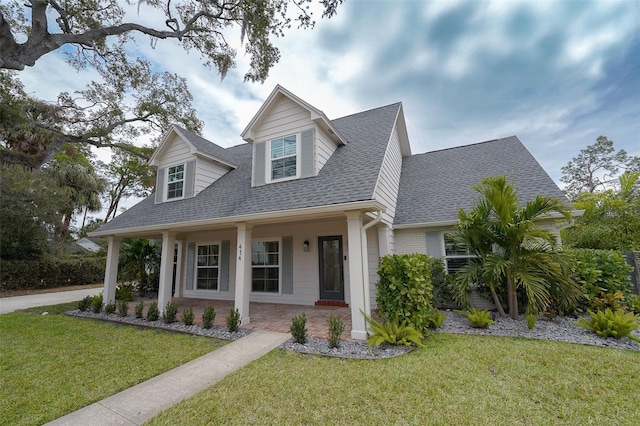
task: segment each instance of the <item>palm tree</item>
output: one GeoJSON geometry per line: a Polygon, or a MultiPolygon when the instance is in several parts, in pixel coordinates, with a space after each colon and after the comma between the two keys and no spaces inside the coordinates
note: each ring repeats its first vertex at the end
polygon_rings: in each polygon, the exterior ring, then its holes
{"type": "Polygon", "coordinates": [[[554,212],[567,219],[571,218],[569,209],[557,199],[539,196],[522,207],[517,198],[514,187],[502,176],[485,178],[480,185],[473,188],[483,196],[468,214],[460,208],[457,239],[467,244],[471,251],[477,255],[477,261],[471,263],[460,272],[457,278],[459,288],[467,287],[476,279],[488,286],[499,313],[505,317],[496,289],[505,285],[509,316],[518,319],[518,291],[520,287],[526,296],[526,314],[539,314],[551,304],[553,296],[561,295],[565,302],[572,303],[579,297],[579,288],[571,278],[568,266],[557,249],[556,236],[536,225],[539,220],[551,218],[554,212]]]}

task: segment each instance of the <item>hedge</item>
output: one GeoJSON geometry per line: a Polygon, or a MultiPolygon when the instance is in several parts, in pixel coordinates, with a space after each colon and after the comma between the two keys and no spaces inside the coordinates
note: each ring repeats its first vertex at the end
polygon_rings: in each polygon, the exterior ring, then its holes
{"type": "Polygon", "coordinates": [[[38,260],[2,260],[0,270],[0,289],[7,290],[40,289],[99,283],[103,281],[106,267],[106,258],[102,257],[78,258],[54,258],[48,257],[38,260]]]}

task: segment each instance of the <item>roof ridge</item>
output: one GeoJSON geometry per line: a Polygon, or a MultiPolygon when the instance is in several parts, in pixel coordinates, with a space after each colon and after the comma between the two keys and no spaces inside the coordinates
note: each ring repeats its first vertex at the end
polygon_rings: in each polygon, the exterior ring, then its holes
{"type": "Polygon", "coordinates": [[[456,146],[420,153],[414,154],[410,156],[412,157],[422,155],[437,153],[445,151],[453,150],[471,147],[473,146],[485,144],[502,141],[509,139],[514,138],[519,140],[515,134],[510,136],[501,138],[497,138],[480,142],[473,143],[469,144],[456,146]]]}
{"type": "Polygon", "coordinates": [[[381,109],[386,108],[397,105],[402,105],[402,102],[396,102],[387,105],[376,107],[366,110],[344,116],[337,118],[329,120],[331,121],[335,121],[340,120],[351,117],[369,112],[370,112],[381,109]]]}

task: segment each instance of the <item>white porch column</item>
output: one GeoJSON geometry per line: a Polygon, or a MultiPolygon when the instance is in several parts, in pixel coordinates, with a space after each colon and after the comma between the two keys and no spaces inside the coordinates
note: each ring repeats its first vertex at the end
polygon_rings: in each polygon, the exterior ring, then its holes
{"type": "Polygon", "coordinates": [[[162,314],[167,304],[167,303],[171,301],[172,277],[175,242],[175,233],[167,231],[162,232],[162,244],[161,259],[159,283],[158,296],[158,308],[162,314]]]}
{"type": "Polygon", "coordinates": [[[115,294],[117,279],[119,257],[120,245],[121,241],[119,237],[110,236],[108,239],[108,248],[104,282],[103,299],[105,304],[115,301],[115,294]]]}
{"type": "Polygon", "coordinates": [[[252,273],[251,269],[252,243],[252,226],[245,223],[237,224],[237,245],[235,295],[235,307],[240,313],[242,321],[240,325],[245,325],[250,323],[249,303],[251,287],[251,277],[252,273]]]}
{"type": "Polygon", "coordinates": [[[366,322],[362,312],[370,315],[365,302],[363,265],[362,256],[367,251],[363,251],[363,242],[361,237],[363,220],[359,211],[354,212],[347,212],[348,250],[349,271],[350,285],[350,300],[352,324],[351,338],[361,340],[367,340],[366,322]]]}
{"type": "Polygon", "coordinates": [[[392,253],[391,252],[390,243],[390,238],[391,230],[388,225],[380,224],[378,227],[378,234],[379,254],[380,258],[392,253]]]}

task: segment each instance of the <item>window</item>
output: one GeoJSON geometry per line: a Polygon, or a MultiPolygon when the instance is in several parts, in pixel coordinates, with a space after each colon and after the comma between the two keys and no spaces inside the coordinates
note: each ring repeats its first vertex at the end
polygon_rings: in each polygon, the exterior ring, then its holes
{"type": "Polygon", "coordinates": [[[167,199],[180,198],[183,196],[184,176],[184,169],[185,167],[183,163],[182,165],[170,167],[169,166],[167,179],[168,183],[167,194],[167,199]]]}
{"type": "Polygon", "coordinates": [[[279,249],[279,241],[256,241],[252,243],[252,291],[256,292],[279,293],[280,258],[279,249]]]}
{"type": "Polygon", "coordinates": [[[297,177],[297,139],[296,135],[291,135],[283,138],[272,140],[270,146],[271,176],[271,180],[275,180],[294,177],[297,177]]]}
{"type": "Polygon", "coordinates": [[[447,273],[452,274],[458,271],[472,259],[476,259],[476,255],[472,254],[466,244],[454,241],[453,233],[445,233],[444,237],[445,241],[445,257],[447,269],[447,273]]]}
{"type": "Polygon", "coordinates": [[[218,290],[219,266],[220,248],[219,244],[211,244],[209,245],[198,245],[197,248],[196,275],[196,289],[213,290],[218,290]]]}

